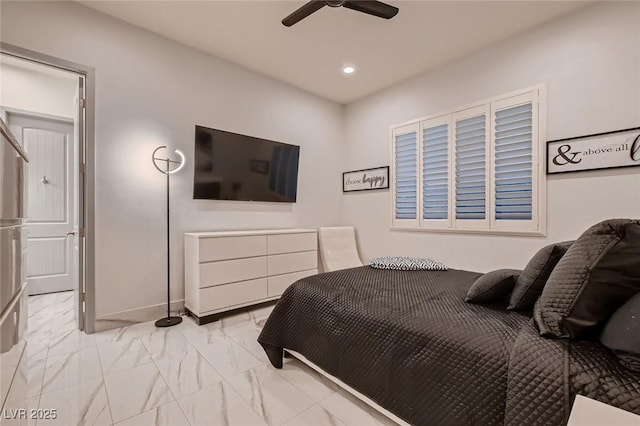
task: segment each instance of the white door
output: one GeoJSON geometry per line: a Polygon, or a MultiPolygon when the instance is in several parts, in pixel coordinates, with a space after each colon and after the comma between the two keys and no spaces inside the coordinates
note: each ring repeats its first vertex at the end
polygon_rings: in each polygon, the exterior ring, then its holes
{"type": "Polygon", "coordinates": [[[75,226],[74,192],[73,157],[74,150],[73,137],[74,131],[72,123],[17,114],[7,114],[9,127],[21,142],[30,160],[26,168],[26,196],[27,262],[27,281],[30,295],[72,290],[76,287],[76,252],[74,248],[76,235],[75,226]]]}

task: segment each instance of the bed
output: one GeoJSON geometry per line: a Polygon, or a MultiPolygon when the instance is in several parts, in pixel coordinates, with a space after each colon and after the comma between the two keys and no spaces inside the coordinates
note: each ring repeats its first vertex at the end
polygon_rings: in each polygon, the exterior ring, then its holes
{"type": "Polygon", "coordinates": [[[303,356],[307,361],[408,423],[418,425],[562,425],[566,423],[575,394],[581,394],[640,415],[640,374],[624,369],[614,355],[597,342],[547,339],[540,337],[529,312],[506,311],[506,304],[475,305],[463,302],[470,285],[482,274],[460,270],[438,271],[402,271],[378,270],[366,266],[311,276],[296,282],[285,291],[266,323],[258,339],[274,367],[282,368],[284,349],[303,356]]]}

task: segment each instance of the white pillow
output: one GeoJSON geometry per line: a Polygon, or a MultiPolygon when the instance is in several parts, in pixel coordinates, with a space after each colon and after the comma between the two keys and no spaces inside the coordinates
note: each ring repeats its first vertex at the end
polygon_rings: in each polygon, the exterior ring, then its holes
{"type": "Polygon", "coordinates": [[[440,262],[425,258],[405,257],[380,257],[372,260],[370,266],[376,269],[401,270],[406,271],[424,270],[439,271],[446,271],[447,267],[440,262]]]}

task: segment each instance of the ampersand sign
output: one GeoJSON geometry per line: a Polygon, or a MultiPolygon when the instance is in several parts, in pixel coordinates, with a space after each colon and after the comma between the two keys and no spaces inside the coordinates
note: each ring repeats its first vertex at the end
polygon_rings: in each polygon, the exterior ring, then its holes
{"type": "Polygon", "coordinates": [[[579,164],[582,160],[581,158],[576,161],[576,157],[581,153],[577,152],[574,153],[570,152],[571,146],[567,144],[558,147],[558,154],[552,160],[555,165],[561,166],[569,164],[579,164]]]}

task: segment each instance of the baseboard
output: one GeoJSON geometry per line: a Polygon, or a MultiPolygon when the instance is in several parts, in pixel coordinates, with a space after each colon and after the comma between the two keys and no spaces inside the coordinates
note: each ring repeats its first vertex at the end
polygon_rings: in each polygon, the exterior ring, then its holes
{"type": "MultiPolygon", "coordinates": [[[[103,315],[97,316],[95,323],[95,332],[105,331],[111,329],[127,326],[135,324],[159,319],[166,316],[166,303],[152,305],[140,308],[103,315]]],[[[172,314],[184,311],[184,299],[171,301],[171,310],[172,314]]]]}

